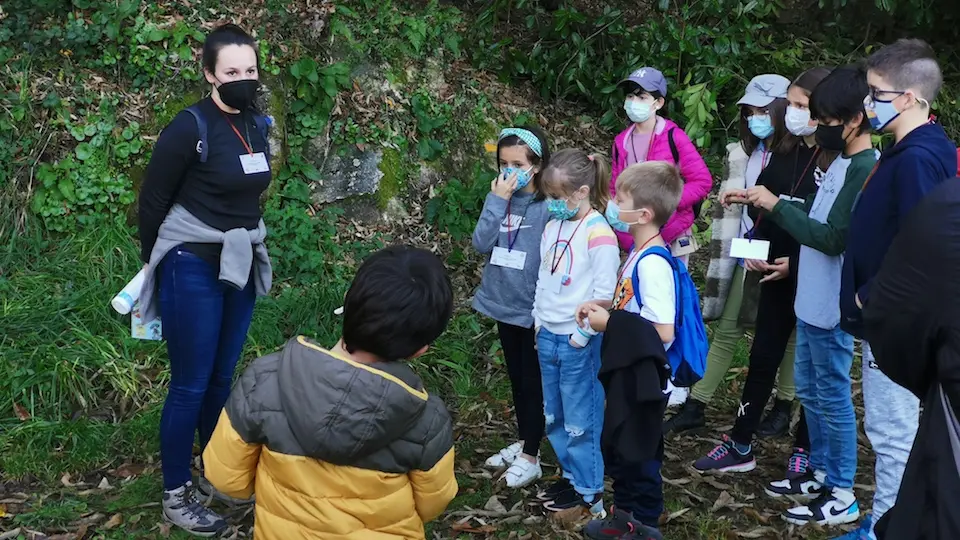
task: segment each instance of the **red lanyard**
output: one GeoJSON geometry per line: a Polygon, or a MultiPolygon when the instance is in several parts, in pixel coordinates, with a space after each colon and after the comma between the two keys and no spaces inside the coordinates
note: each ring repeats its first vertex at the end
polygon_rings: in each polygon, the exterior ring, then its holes
{"type": "MultiPolygon", "coordinates": [[[[649,161],[649,155],[653,145],[655,132],[656,130],[656,124],[653,131],[650,134],[647,153],[643,161],[649,161]]],[[[634,152],[634,158],[636,159],[636,163],[640,163],[636,150],[636,147],[634,141],[634,136],[636,131],[635,127],[630,134],[630,140],[631,148],[634,152]]]]}
{"type": "Polygon", "coordinates": [[[228,123],[237,136],[239,138],[250,155],[254,154],[253,150],[246,140],[233,123],[232,123],[227,115],[221,111],[221,112],[228,123]]]}
{"type": "Polygon", "coordinates": [[[632,262],[637,256],[641,254],[647,245],[660,235],[659,233],[646,240],[639,248],[634,250],[622,268],[618,276],[617,282],[618,284],[622,282],[623,276],[626,271],[630,266],[632,262]]]}
{"type": "Polygon", "coordinates": [[[860,191],[862,193],[866,188],[868,184],[872,179],[877,171],[880,165],[880,160],[878,159],[863,184],[860,191]]]}
{"type": "Polygon", "coordinates": [[[796,192],[810,168],[810,167],[814,162],[818,155],[820,151],[820,147],[818,145],[803,171],[791,190],[790,195],[793,196],[796,192]]]}
{"type": "Polygon", "coordinates": [[[561,222],[558,231],[556,245],[553,256],[551,270],[551,275],[554,274],[562,261],[563,256],[570,245],[580,226],[589,216],[591,212],[588,212],[588,214],[578,222],[573,232],[567,240],[562,250],[560,250],[559,258],[557,257],[557,253],[559,246],[562,227],[565,222],[561,222]]]}

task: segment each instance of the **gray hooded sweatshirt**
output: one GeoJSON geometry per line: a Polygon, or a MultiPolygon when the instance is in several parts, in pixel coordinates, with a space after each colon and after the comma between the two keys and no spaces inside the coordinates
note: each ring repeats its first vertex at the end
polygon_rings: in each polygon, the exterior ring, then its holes
{"type": "Polygon", "coordinates": [[[480,286],[476,292],[472,304],[477,311],[497,321],[525,328],[533,327],[532,311],[540,263],[540,245],[544,229],[549,219],[546,201],[536,201],[533,193],[516,192],[509,201],[491,193],[487,195],[480,218],[473,233],[472,241],[476,251],[490,256],[484,269],[480,286]],[[525,253],[523,270],[493,264],[494,251],[498,248],[507,251],[525,253]]]}

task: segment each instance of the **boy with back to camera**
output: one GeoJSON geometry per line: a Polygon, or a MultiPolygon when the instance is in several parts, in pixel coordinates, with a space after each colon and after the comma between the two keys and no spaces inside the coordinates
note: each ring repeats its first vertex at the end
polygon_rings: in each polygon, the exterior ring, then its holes
{"type": "Polygon", "coordinates": [[[587,537],[596,540],[657,540],[663,538],[656,528],[664,508],[661,472],[663,456],[662,420],[666,405],[664,390],[671,371],[665,353],[674,342],[677,307],[675,272],[670,262],[654,253],[667,246],[659,231],[675,212],[683,191],[683,182],[676,167],[664,162],[646,162],[627,167],[618,179],[615,199],[608,204],[606,216],[613,229],[631,234],[634,247],[620,271],[611,313],[596,304],[588,303],[578,307],[578,319],[582,324],[587,320],[594,331],[605,331],[600,375],[607,397],[602,442],[608,473],[613,479],[614,507],[609,519],[591,521],[583,531],[587,537]]]}
{"type": "Polygon", "coordinates": [[[447,327],[453,308],[451,284],[441,261],[428,251],[404,246],[392,246],[371,255],[361,266],[345,297],[342,338],[329,351],[301,336],[288,342],[282,351],[255,360],[236,383],[204,456],[207,478],[220,492],[243,499],[256,492],[254,537],[262,540],[311,539],[321,540],[424,539],[424,523],[438,517],[457,493],[451,419],[441,399],[426,392],[420,379],[402,360],[420,357],[447,327]]]}
{"type": "MultiPolygon", "coordinates": [[[[957,175],[957,150],[940,125],[931,121],[930,109],[942,86],[943,76],[931,46],[920,40],[900,40],[877,51],[866,60],[869,92],[864,101],[866,113],[875,131],[894,135],[895,144],[883,153],[874,172],[865,182],[852,211],[848,242],[842,273],[840,300],[842,328],[857,337],[863,338],[862,306],[868,302],[872,282],[902,222],[918,202],[937,185],[957,175]]],[[[869,344],[864,341],[862,359],[866,433],[876,455],[874,500],[872,521],[867,519],[855,538],[874,539],[873,526],[896,501],[905,466],[918,428],[919,416],[919,400],[911,392],[893,382],[877,368],[869,344]]]]}

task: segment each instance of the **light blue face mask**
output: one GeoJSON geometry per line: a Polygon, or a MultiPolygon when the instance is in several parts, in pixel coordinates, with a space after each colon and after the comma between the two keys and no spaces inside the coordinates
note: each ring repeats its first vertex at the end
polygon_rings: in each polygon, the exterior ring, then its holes
{"type": "Polygon", "coordinates": [[[547,204],[547,210],[553,219],[562,220],[568,220],[574,217],[578,212],[580,208],[580,204],[570,210],[566,199],[548,199],[547,204]]]}
{"type": "Polygon", "coordinates": [[[869,95],[864,101],[866,115],[872,127],[876,132],[880,133],[901,114],[892,101],[881,101],[872,99],[869,95]]]}
{"type": "Polygon", "coordinates": [[[753,115],[748,118],[748,127],[752,134],[761,140],[764,140],[771,136],[774,132],[772,121],[769,115],[753,115]]]}
{"type": "MultiPolygon", "coordinates": [[[[613,229],[622,232],[628,232],[631,226],[639,222],[628,223],[621,220],[619,216],[621,211],[618,205],[613,200],[609,200],[605,212],[605,218],[613,229]]],[[[627,212],[633,212],[631,210],[627,212]]]]}
{"type": "Polygon", "coordinates": [[[501,172],[504,176],[504,178],[508,178],[515,173],[517,174],[517,183],[516,190],[524,189],[529,184],[532,179],[532,173],[533,165],[527,170],[525,170],[512,167],[507,167],[501,170],[501,172]]]}
{"type": "Polygon", "coordinates": [[[627,99],[624,105],[624,109],[631,121],[635,123],[642,123],[648,120],[652,116],[653,112],[651,105],[647,103],[634,99],[627,99]]]}

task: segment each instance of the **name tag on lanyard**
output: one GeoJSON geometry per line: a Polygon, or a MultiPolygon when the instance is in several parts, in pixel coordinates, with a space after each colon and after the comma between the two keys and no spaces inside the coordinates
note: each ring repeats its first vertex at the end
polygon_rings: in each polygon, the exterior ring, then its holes
{"type": "Polygon", "coordinates": [[[269,164],[263,151],[252,154],[241,154],[239,157],[244,173],[248,175],[261,173],[270,171],[269,164]]]}

